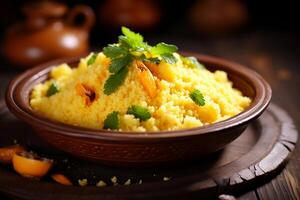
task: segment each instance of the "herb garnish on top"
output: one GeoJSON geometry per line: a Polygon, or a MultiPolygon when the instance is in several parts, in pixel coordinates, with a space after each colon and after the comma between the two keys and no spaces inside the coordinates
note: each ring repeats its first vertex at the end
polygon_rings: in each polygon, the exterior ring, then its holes
{"type": "Polygon", "coordinates": [[[103,54],[111,59],[111,63],[109,67],[109,71],[111,74],[107,80],[104,86],[104,94],[109,95],[114,92],[115,92],[124,81],[128,73],[128,67],[132,64],[133,60],[138,60],[151,62],[156,64],[161,62],[162,60],[168,63],[173,64],[178,60],[174,57],[173,53],[179,49],[174,45],[172,45],[161,42],[154,46],[147,44],[139,33],[135,33],[126,27],[122,27],[122,31],[123,35],[119,36],[119,40],[117,44],[111,44],[103,48],[103,54]]]}

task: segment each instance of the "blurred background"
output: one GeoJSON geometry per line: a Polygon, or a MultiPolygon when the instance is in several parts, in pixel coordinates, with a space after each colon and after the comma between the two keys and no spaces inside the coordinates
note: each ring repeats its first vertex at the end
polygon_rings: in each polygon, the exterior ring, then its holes
{"type": "Polygon", "coordinates": [[[125,25],[144,34],[149,41],[164,40],[176,44],[182,49],[195,50],[184,41],[204,41],[204,44],[199,43],[200,46],[205,45],[205,41],[224,40],[241,36],[258,31],[268,32],[272,38],[272,33],[285,32],[299,33],[299,15],[297,11],[296,1],[291,0],[281,1],[237,0],[187,0],[183,1],[163,0],[102,0],[94,1],[90,0],[48,1],[31,1],[11,0],[0,2],[0,38],[2,43],[1,47],[1,62],[21,67],[29,67],[36,64],[59,57],[78,55],[91,49],[99,49],[108,42],[112,43],[120,31],[120,26],[125,25]]]}
{"type": "Polygon", "coordinates": [[[271,84],[274,89],[280,86],[279,82],[287,85],[294,74],[292,69],[298,69],[300,47],[299,38],[299,16],[297,1],[290,0],[282,1],[238,0],[187,0],[183,1],[165,0],[81,0],[49,1],[38,0],[34,1],[9,0],[0,2],[0,40],[1,44],[0,63],[0,77],[3,81],[1,86],[0,99],[3,95],[6,85],[13,76],[40,63],[57,58],[82,55],[90,51],[101,50],[104,45],[115,42],[117,37],[120,33],[120,28],[123,24],[142,34],[150,44],[161,41],[177,45],[182,50],[191,51],[223,57],[247,65],[262,74],[271,84]]]}

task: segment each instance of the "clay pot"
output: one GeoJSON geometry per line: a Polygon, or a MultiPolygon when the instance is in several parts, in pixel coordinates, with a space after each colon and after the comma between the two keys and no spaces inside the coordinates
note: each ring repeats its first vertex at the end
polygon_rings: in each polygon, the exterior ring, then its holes
{"type": "Polygon", "coordinates": [[[43,1],[24,6],[22,10],[26,17],[25,21],[16,24],[9,28],[6,33],[4,43],[4,53],[8,60],[13,64],[22,67],[30,67],[43,62],[56,58],[76,56],[86,53],[89,48],[88,44],[89,32],[94,22],[94,13],[88,6],[79,5],[70,10],[67,16],[64,17],[68,9],[66,5],[47,1],[43,1]],[[82,24],[76,24],[75,19],[81,15],[84,17],[82,24]]]}
{"type": "Polygon", "coordinates": [[[99,8],[99,21],[106,26],[112,28],[118,28],[121,26],[127,26],[136,30],[142,30],[149,29],[154,27],[160,22],[161,12],[160,8],[155,0],[121,0],[123,1],[117,0],[107,0],[104,5],[99,8]]]}

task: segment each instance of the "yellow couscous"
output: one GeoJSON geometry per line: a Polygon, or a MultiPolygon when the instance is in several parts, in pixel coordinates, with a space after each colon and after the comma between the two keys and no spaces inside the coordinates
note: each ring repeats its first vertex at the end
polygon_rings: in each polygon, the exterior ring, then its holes
{"type": "Polygon", "coordinates": [[[110,68],[114,60],[105,55],[105,51],[96,54],[92,53],[87,57],[81,59],[77,68],[72,69],[66,64],[62,64],[52,69],[49,80],[34,87],[31,94],[30,104],[33,109],[42,115],[54,120],[77,126],[95,129],[115,129],[121,131],[153,131],[187,129],[217,122],[236,115],[248,107],[251,102],[250,98],[243,96],[241,92],[233,88],[231,83],[224,71],[211,72],[203,67],[191,67],[185,62],[185,58],[173,51],[172,55],[177,62],[170,63],[162,59],[158,62],[154,63],[133,58],[126,68],[127,72],[123,82],[118,81],[123,77],[115,77],[119,85],[112,91],[105,87],[112,73],[110,68]],[[193,97],[197,90],[201,101],[197,103],[193,97]],[[109,118],[117,120],[117,124],[110,126],[109,118]],[[133,109],[134,105],[138,109],[133,109]]]}

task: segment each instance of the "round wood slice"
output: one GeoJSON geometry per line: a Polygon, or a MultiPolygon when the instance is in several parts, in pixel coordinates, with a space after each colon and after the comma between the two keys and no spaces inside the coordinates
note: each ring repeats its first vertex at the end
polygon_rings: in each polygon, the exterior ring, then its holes
{"type": "Polygon", "coordinates": [[[59,200],[78,199],[82,200],[105,199],[169,199],[212,198],[224,193],[233,193],[269,177],[280,169],[288,159],[295,145],[298,135],[292,120],[285,111],[272,103],[262,116],[248,127],[242,135],[222,150],[205,158],[189,162],[180,163],[157,167],[141,168],[122,168],[106,166],[78,159],[57,150],[48,145],[36,136],[31,128],[10,114],[3,103],[0,103],[0,147],[18,142],[41,155],[54,159],[56,163],[50,174],[58,172],[67,175],[72,181],[75,186],[63,186],[53,182],[50,177],[46,177],[39,181],[23,178],[14,172],[11,166],[0,165],[0,191],[11,197],[21,199],[47,199],[59,200]],[[83,187],[78,187],[78,179],[87,179],[89,186],[83,187]],[[95,186],[101,179],[108,185],[100,188],[95,186]],[[117,179],[117,184],[112,183],[111,179],[115,175],[117,179]],[[130,182],[130,185],[124,186],[125,182],[130,182]]]}

